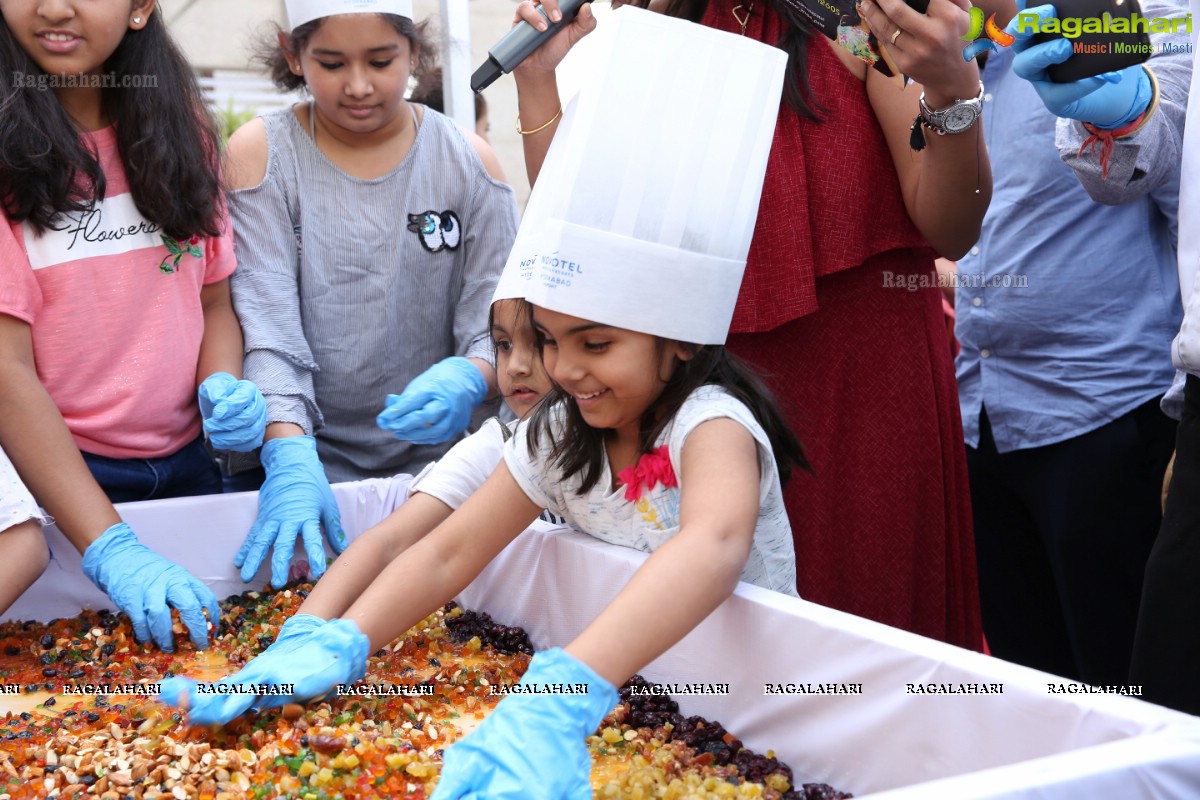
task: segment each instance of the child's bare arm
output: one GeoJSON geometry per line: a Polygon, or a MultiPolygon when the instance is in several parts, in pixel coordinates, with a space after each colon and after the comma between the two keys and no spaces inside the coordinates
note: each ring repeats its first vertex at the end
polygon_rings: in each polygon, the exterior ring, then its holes
{"type": "Polygon", "coordinates": [[[482,487],[442,524],[392,562],[342,616],[352,621],[370,638],[371,651],[388,643],[456,595],[471,582],[498,553],[537,518],[542,510],[526,497],[502,461],[482,487]]]}
{"type": "Polygon", "coordinates": [[[49,551],[39,522],[35,520],[26,521],[0,531],[0,616],[40,577],[49,561],[49,551]]]}
{"type": "Polygon", "coordinates": [[[240,325],[233,309],[228,278],[205,286],[200,293],[204,317],[204,330],[197,368],[197,386],[206,378],[218,372],[224,372],[241,379],[243,367],[243,339],[240,325]]]}
{"type": "Polygon", "coordinates": [[[316,585],[297,613],[312,614],[325,620],[343,615],[392,562],[452,515],[452,508],[429,494],[417,492],[384,520],[361,535],[330,566],[327,573],[316,585]]]}
{"type": "Polygon", "coordinates": [[[38,502],[57,522],[59,528],[81,553],[107,529],[120,521],[120,517],[90,472],[58,409],[38,377],[34,363],[31,330],[26,322],[0,313],[0,443],[28,488],[38,502]]]}
{"type": "Polygon", "coordinates": [[[731,594],[748,559],[759,511],[760,473],[757,445],[749,430],[735,421],[723,418],[711,420],[696,427],[687,439],[682,452],[680,532],[654,552],[607,608],[565,649],[617,687],[685,636],[731,594]]]}

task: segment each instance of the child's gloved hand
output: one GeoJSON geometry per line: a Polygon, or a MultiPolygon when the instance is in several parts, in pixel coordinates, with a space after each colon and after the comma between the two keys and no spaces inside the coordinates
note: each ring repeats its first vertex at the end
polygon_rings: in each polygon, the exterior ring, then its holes
{"type": "Polygon", "coordinates": [[[202,611],[206,609],[215,629],[219,622],[219,607],[213,592],[183,568],[153,552],[140,543],[127,523],[119,523],[109,528],[84,551],[81,569],[91,581],[109,596],[115,605],[130,616],[135,636],[141,641],[152,641],[166,652],[174,652],[170,607],[176,608],[196,647],[202,649],[208,645],[207,622],[202,611]]]}
{"type": "Polygon", "coordinates": [[[228,373],[218,372],[205,379],[198,388],[198,398],[205,431],[213,447],[219,450],[242,452],[250,452],[262,444],[267,422],[267,408],[265,399],[255,384],[246,380],[238,380],[228,373]]]}
{"type": "Polygon", "coordinates": [[[281,627],[274,643],[268,649],[281,647],[286,644],[293,645],[328,621],[312,614],[301,614],[297,613],[287,618],[281,627]]]}
{"type": "Polygon", "coordinates": [[[587,684],[587,694],[508,695],[475,731],[446,750],[441,776],[431,800],[457,800],[461,798],[500,800],[590,800],[592,794],[590,782],[591,760],[585,741],[619,700],[616,689],[587,666],[559,648],[536,653],[520,683],[524,686],[552,684],[587,684]]]}
{"type": "MultiPolygon", "coordinates": [[[[167,705],[181,707],[181,694],[188,692],[187,707],[196,709],[200,720],[211,716],[215,722],[227,722],[250,709],[256,698],[252,695],[218,695],[208,692],[201,693],[197,688],[198,683],[191,678],[171,677],[161,682],[159,699],[167,705]]],[[[249,667],[270,654],[273,659],[289,654],[305,641],[308,635],[327,621],[311,614],[296,614],[286,619],[274,642],[258,657],[247,664],[244,669],[220,684],[235,683],[249,667]]]]}
{"type": "Polygon", "coordinates": [[[268,440],[263,446],[260,458],[267,476],[259,492],[259,515],[233,561],[234,565],[241,568],[241,577],[244,582],[252,581],[268,551],[273,549],[271,583],[277,590],[287,583],[289,565],[298,535],[302,538],[310,566],[310,577],[315,581],[324,573],[326,561],[321,532],[322,524],[333,551],[340,553],[346,548],[347,540],[340,521],[340,512],[317,454],[315,439],[309,435],[268,440]]]}
{"type": "Polygon", "coordinates": [[[239,693],[218,688],[203,692],[193,679],[173,678],[162,681],[160,699],[168,705],[183,706],[182,697],[186,692],[189,723],[197,725],[224,724],[249,710],[276,707],[291,702],[305,702],[331,694],[339,684],[354,684],[365,675],[370,642],[352,621],[340,619],[325,622],[309,615],[299,615],[311,618],[300,623],[295,632],[289,634],[287,622],[274,644],[236,673],[218,683],[216,687],[293,685],[294,691],[290,694],[239,693]]]}
{"type": "MultiPolygon", "coordinates": [[[[1048,78],[1047,67],[1064,62],[1072,55],[1072,42],[1064,38],[1034,44],[1032,26],[1024,25],[1024,33],[1017,27],[1018,17],[1007,26],[1007,32],[1015,37],[1012,48],[1016,54],[1013,63],[1013,72],[1033,85],[1046,108],[1055,116],[1087,122],[1099,128],[1114,129],[1128,124],[1146,111],[1154,95],[1147,72],[1140,66],[1132,66],[1122,70],[1066,83],[1055,83],[1048,78]]],[[[1044,19],[1057,17],[1053,5],[1043,5],[1028,10],[1044,19]]]]}
{"type": "Polygon", "coordinates": [[[478,368],[464,357],[452,357],[440,361],[412,380],[400,395],[388,395],[385,408],[377,417],[377,426],[391,433],[398,439],[421,444],[439,444],[450,440],[467,428],[473,409],[484,399],[488,386],[478,368]]]}

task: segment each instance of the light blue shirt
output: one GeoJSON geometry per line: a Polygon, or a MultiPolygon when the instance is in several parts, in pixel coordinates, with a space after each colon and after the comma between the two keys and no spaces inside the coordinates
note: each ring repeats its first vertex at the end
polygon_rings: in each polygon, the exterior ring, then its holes
{"type": "Polygon", "coordinates": [[[985,406],[999,452],[1041,447],[1073,438],[1100,427],[1167,391],[1175,374],[1168,353],[1183,314],[1175,271],[1174,224],[1178,183],[1120,205],[1106,206],[1092,201],[1071,169],[1062,163],[1055,145],[1056,118],[1045,109],[1031,84],[1011,72],[1012,50],[1003,49],[990,55],[982,77],[986,88],[983,123],[994,179],[994,192],[978,243],[959,261],[956,294],[956,333],[962,347],[956,364],[966,445],[978,447],[980,409],[985,406]]]}

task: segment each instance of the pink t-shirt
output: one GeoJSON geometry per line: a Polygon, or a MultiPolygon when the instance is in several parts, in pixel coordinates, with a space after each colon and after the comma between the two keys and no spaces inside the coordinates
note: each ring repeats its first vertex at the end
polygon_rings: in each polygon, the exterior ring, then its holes
{"type": "Polygon", "coordinates": [[[6,219],[0,226],[0,312],[30,323],[36,370],[82,451],[115,458],[149,458],[172,454],[199,435],[201,424],[196,397],[196,373],[204,323],[200,296],[202,287],[228,278],[235,269],[232,229],[225,218],[221,237],[178,243],[162,234],[134,205],[120,159],[113,129],[82,134],[96,148],[107,183],[106,197],[87,212],[64,217],[59,229],[38,235],[30,228],[6,219]]]}

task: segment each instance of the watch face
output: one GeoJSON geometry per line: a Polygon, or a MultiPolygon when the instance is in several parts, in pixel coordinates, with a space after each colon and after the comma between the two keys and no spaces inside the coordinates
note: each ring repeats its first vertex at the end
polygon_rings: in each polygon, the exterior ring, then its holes
{"type": "Polygon", "coordinates": [[[943,122],[943,126],[948,133],[956,133],[966,130],[974,123],[979,113],[978,109],[972,105],[960,105],[947,110],[943,122]]]}

